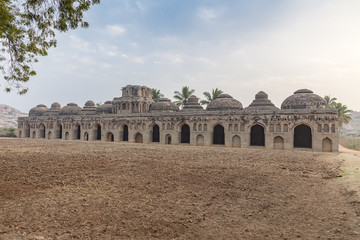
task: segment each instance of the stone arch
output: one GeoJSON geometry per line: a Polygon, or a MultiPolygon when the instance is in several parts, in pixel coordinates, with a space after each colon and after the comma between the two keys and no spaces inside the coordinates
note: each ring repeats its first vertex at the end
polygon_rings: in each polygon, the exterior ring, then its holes
{"type": "Polygon", "coordinates": [[[17,137],[22,138],[22,131],[19,131],[19,136],[17,137]]]}
{"type": "Polygon", "coordinates": [[[265,146],[265,131],[263,126],[259,124],[254,124],[256,125],[251,126],[250,135],[250,145],[253,146],[265,146]]]}
{"type": "Polygon", "coordinates": [[[172,141],[171,136],[172,135],[168,134],[165,136],[165,144],[169,144],[170,146],[171,143],[171,139],[172,141]]]}
{"type": "Polygon", "coordinates": [[[281,124],[279,123],[277,124],[276,125],[276,132],[281,132],[281,124]]]}
{"type": "Polygon", "coordinates": [[[283,137],[279,136],[278,136],[274,138],[274,142],[273,146],[274,144],[274,149],[278,149],[283,150],[284,148],[284,141],[283,137]]]}
{"type": "Polygon", "coordinates": [[[329,125],[328,124],[324,124],[324,132],[327,133],[330,131],[329,125]]]}
{"type": "Polygon", "coordinates": [[[297,125],[294,129],[294,148],[312,148],[312,131],[311,127],[305,124],[299,124],[301,125],[297,125]]]}
{"type": "Polygon", "coordinates": [[[236,135],[232,137],[232,147],[241,147],[241,138],[237,135],[236,135]]]}
{"type": "Polygon", "coordinates": [[[55,138],[58,139],[62,139],[63,132],[63,128],[62,124],[58,123],[55,128],[55,138]]]}
{"type": "Polygon", "coordinates": [[[225,143],[225,134],[224,127],[220,124],[216,124],[213,128],[213,144],[215,144],[224,145],[225,143]]]}
{"type": "Polygon", "coordinates": [[[284,132],[288,132],[288,124],[284,124],[283,126],[283,130],[284,132]]]}
{"type": "Polygon", "coordinates": [[[73,139],[76,140],[80,140],[81,138],[81,127],[79,123],[76,123],[73,128],[73,139]]]}
{"type": "Polygon", "coordinates": [[[128,141],[129,137],[129,128],[127,124],[122,124],[120,128],[120,137],[122,141],[128,141]]]}
{"type": "Polygon", "coordinates": [[[46,136],[46,129],[45,124],[41,123],[39,126],[39,138],[45,138],[46,136]]]}
{"type": "Polygon", "coordinates": [[[331,127],[331,132],[334,133],[335,133],[335,124],[332,124],[331,127]]]}
{"type": "Polygon", "coordinates": [[[184,143],[190,143],[190,128],[188,124],[183,124],[181,127],[181,141],[179,142],[184,143]]]}
{"type": "Polygon", "coordinates": [[[228,129],[229,132],[232,132],[233,130],[233,125],[231,124],[229,124],[228,129]]]}
{"type": "Polygon", "coordinates": [[[327,137],[323,139],[322,142],[322,151],[325,152],[332,152],[332,140],[329,138],[327,137]]]}
{"type": "Polygon", "coordinates": [[[89,140],[89,136],[88,132],[85,132],[84,135],[84,141],[88,141],[89,140]]]}
{"type": "Polygon", "coordinates": [[[199,146],[204,146],[204,136],[202,134],[198,134],[196,138],[196,145],[199,146]]]}
{"type": "Polygon", "coordinates": [[[69,140],[69,132],[66,132],[65,135],[65,140],[69,140]]]}
{"type": "Polygon", "coordinates": [[[114,142],[114,134],[112,132],[108,132],[107,135],[107,141],[110,142],[114,142]]]}
{"type": "Polygon", "coordinates": [[[101,127],[102,126],[98,123],[94,125],[93,134],[93,140],[101,140],[102,131],[101,127]]]}
{"type": "Polygon", "coordinates": [[[51,139],[52,135],[52,132],[50,130],[48,133],[48,139],[51,139]]]}
{"type": "Polygon", "coordinates": [[[142,134],[138,132],[138,133],[135,134],[135,143],[143,143],[143,135],[142,134]]]}
{"type": "Polygon", "coordinates": [[[322,132],[322,124],[317,124],[317,132],[322,132]]]}
{"type": "Polygon", "coordinates": [[[235,132],[239,131],[239,128],[237,123],[235,124],[234,125],[234,130],[235,132]]]}
{"type": "Polygon", "coordinates": [[[160,130],[159,126],[160,125],[154,124],[152,128],[152,142],[160,142],[160,130]]]}
{"type": "Polygon", "coordinates": [[[36,136],[36,131],[33,131],[32,138],[34,138],[35,140],[36,136]]]}
{"type": "Polygon", "coordinates": [[[24,130],[25,134],[24,137],[26,138],[30,138],[30,124],[28,123],[25,124],[25,129],[24,130]]]}

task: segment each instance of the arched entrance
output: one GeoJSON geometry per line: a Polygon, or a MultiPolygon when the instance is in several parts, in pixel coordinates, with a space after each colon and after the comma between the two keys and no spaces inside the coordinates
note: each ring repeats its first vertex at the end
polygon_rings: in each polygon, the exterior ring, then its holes
{"type": "Polygon", "coordinates": [[[122,141],[128,141],[128,127],[125,123],[123,126],[122,135],[122,141]]]}
{"type": "Polygon", "coordinates": [[[308,126],[304,124],[302,124],[297,126],[296,126],[294,130],[294,148],[312,148],[312,137],[311,128],[308,126]]]}
{"type": "Polygon", "coordinates": [[[81,128],[79,124],[76,124],[73,131],[73,138],[74,140],[78,140],[81,139],[81,128]]]}
{"type": "Polygon", "coordinates": [[[181,128],[181,143],[190,143],[190,127],[186,124],[184,124],[181,128]]]}
{"type": "Polygon", "coordinates": [[[282,137],[278,136],[274,138],[274,149],[278,149],[283,150],[284,148],[284,139],[282,137]]]}
{"type": "Polygon", "coordinates": [[[110,132],[108,133],[107,134],[107,141],[110,142],[114,142],[114,134],[110,132]]]}
{"type": "Polygon", "coordinates": [[[89,136],[87,132],[85,132],[84,135],[84,141],[88,141],[89,140],[89,136]]]}
{"type": "Polygon", "coordinates": [[[169,144],[170,146],[171,142],[171,135],[169,134],[168,133],[165,137],[165,144],[169,144]]]}
{"type": "Polygon", "coordinates": [[[250,145],[253,146],[265,146],[265,138],[264,129],[261,125],[257,124],[251,127],[251,138],[250,145]]]}
{"type": "Polygon", "coordinates": [[[39,138],[45,138],[46,132],[45,133],[46,129],[44,124],[40,124],[39,129],[39,138]]]}
{"type": "Polygon", "coordinates": [[[143,135],[141,133],[137,133],[135,136],[135,143],[143,143],[143,135]]]}
{"type": "Polygon", "coordinates": [[[52,133],[50,130],[48,133],[48,139],[51,139],[52,135],[51,137],[52,133]]]}
{"type": "Polygon", "coordinates": [[[198,136],[197,134],[196,141],[196,145],[199,146],[204,146],[204,139],[203,135],[199,134],[198,136]]]}
{"type": "Polygon", "coordinates": [[[102,125],[99,124],[95,125],[94,134],[94,140],[101,140],[101,136],[102,132],[101,133],[102,129],[101,131],[101,126],[102,125]]]}
{"type": "Polygon", "coordinates": [[[69,132],[66,132],[65,135],[65,140],[69,140],[69,132]]]}
{"type": "Polygon", "coordinates": [[[55,138],[58,139],[62,139],[63,129],[61,124],[57,124],[56,126],[55,133],[55,138]]]}
{"type": "Polygon", "coordinates": [[[232,147],[241,147],[241,139],[238,135],[234,135],[236,136],[233,136],[232,141],[232,147]]]}
{"type": "Polygon", "coordinates": [[[27,122],[27,124],[25,124],[25,136],[23,137],[27,138],[30,138],[30,126],[27,122]]]}
{"type": "Polygon", "coordinates": [[[32,138],[35,139],[36,137],[36,131],[33,131],[33,133],[32,138]]]}
{"type": "Polygon", "coordinates": [[[213,144],[215,144],[224,145],[225,141],[225,138],[224,127],[219,124],[218,124],[214,127],[213,136],[213,144]]]}
{"type": "Polygon", "coordinates": [[[159,126],[155,124],[153,127],[152,136],[152,142],[160,142],[160,133],[159,126]]]}
{"type": "Polygon", "coordinates": [[[322,151],[325,152],[332,152],[332,143],[331,139],[330,139],[327,137],[323,139],[322,144],[322,151]]]}

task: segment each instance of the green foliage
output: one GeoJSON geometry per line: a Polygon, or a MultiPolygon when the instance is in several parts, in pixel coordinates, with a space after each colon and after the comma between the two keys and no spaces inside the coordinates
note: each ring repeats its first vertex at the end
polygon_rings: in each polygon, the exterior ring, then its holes
{"type": "Polygon", "coordinates": [[[102,105],[102,102],[99,102],[95,104],[98,108],[99,107],[102,105]]]}
{"type": "Polygon", "coordinates": [[[212,93],[210,94],[209,92],[205,92],[203,93],[206,99],[205,100],[201,100],[200,102],[202,105],[206,105],[215,100],[217,97],[223,93],[223,91],[218,89],[217,87],[216,89],[212,89],[212,93]]]}
{"type": "Polygon", "coordinates": [[[360,151],[360,138],[341,138],[340,140],[340,144],[347,148],[356,150],[360,151]]]}
{"type": "Polygon", "coordinates": [[[100,3],[100,0],[0,0],[0,70],[5,80],[6,85],[4,89],[8,92],[15,88],[19,94],[25,94],[28,89],[23,86],[31,77],[36,75],[36,71],[33,69],[32,64],[38,62],[38,56],[46,56],[48,48],[56,47],[55,30],[62,32],[66,32],[70,29],[76,29],[79,25],[84,28],[88,28],[89,24],[83,20],[83,13],[89,9],[91,5],[100,3]]]}
{"type": "Polygon", "coordinates": [[[177,100],[174,103],[177,105],[182,107],[186,100],[193,94],[195,90],[190,90],[188,86],[184,86],[181,91],[182,92],[176,91],[174,93],[174,98],[177,100]]]}
{"type": "Polygon", "coordinates": [[[339,102],[336,102],[337,98],[331,98],[330,95],[324,97],[325,100],[327,105],[326,107],[329,108],[337,109],[338,110],[339,124],[340,128],[344,123],[346,124],[350,122],[352,118],[350,114],[354,111],[348,109],[347,106],[339,102]]]}
{"type": "Polygon", "coordinates": [[[165,96],[161,93],[160,94],[160,90],[156,89],[152,89],[152,98],[154,101],[158,101],[162,98],[165,96]]]}
{"type": "Polygon", "coordinates": [[[3,133],[0,133],[0,137],[17,137],[15,133],[15,128],[2,128],[1,131],[3,133]]]}

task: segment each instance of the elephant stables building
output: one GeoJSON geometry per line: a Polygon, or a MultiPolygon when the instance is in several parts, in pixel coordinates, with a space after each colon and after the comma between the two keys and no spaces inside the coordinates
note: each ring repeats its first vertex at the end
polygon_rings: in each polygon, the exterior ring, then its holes
{"type": "Polygon", "coordinates": [[[262,91],[255,95],[255,100],[245,109],[240,102],[227,94],[222,94],[204,108],[199,104],[199,100],[196,96],[192,96],[186,101],[181,109],[166,98],[154,102],[152,98],[152,90],[144,86],[128,85],[122,89],[122,97],[117,97],[96,108],[94,101],[87,101],[83,108],[74,103],[70,103],[63,107],[58,103],[53,103],[50,108],[42,104],[38,105],[30,110],[28,117],[19,117],[18,122],[18,134],[20,138],[76,140],[81,141],[96,141],[167,144],[184,144],[200,146],[223,145],[229,147],[249,147],[269,149],[300,149],[321,152],[337,152],[339,135],[337,110],[327,109],[325,100],[311,91],[306,89],[299,90],[284,100],[279,110],[268,98],[267,94],[262,91]]]}

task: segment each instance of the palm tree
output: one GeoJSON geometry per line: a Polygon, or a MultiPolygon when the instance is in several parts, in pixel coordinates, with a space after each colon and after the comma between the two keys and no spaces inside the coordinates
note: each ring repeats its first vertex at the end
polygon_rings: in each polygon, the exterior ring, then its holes
{"type": "Polygon", "coordinates": [[[220,95],[224,92],[223,91],[218,89],[217,87],[216,89],[212,89],[212,93],[210,94],[209,92],[205,92],[203,93],[206,98],[206,100],[202,100],[199,102],[203,105],[206,105],[213,101],[220,95]]]}
{"type": "Polygon", "coordinates": [[[331,98],[330,95],[328,95],[324,97],[324,99],[326,102],[326,108],[333,108],[336,103],[337,98],[331,98]]]}
{"type": "Polygon", "coordinates": [[[174,92],[174,97],[177,101],[173,102],[177,105],[182,107],[186,100],[193,94],[195,90],[190,90],[188,86],[184,86],[181,92],[177,91],[174,92]]]}
{"type": "Polygon", "coordinates": [[[152,98],[154,101],[158,101],[162,98],[165,96],[161,93],[160,94],[160,90],[156,89],[152,89],[152,98]]]}
{"type": "Polygon", "coordinates": [[[339,123],[340,128],[344,122],[346,124],[349,123],[351,119],[352,120],[351,114],[352,110],[347,109],[347,106],[342,104],[343,103],[334,103],[333,108],[337,109],[338,111],[339,123]]]}

